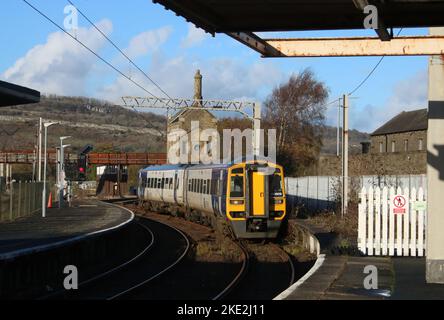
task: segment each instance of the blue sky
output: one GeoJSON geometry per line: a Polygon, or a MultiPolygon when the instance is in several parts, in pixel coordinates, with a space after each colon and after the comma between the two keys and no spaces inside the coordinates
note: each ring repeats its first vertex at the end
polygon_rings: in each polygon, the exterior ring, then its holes
{"type": "MultiPolygon", "coordinates": [[[[379,57],[361,58],[305,58],[263,59],[255,52],[224,35],[213,37],[196,29],[182,18],[149,0],[114,1],[96,0],[72,0],[75,4],[97,24],[172,96],[191,97],[194,71],[199,68],[204,77],[204,97],[215,99],[244,99],[263,101],[273,88],[304,68],[311,68],[320,80],[330,88],[330,101],[355,88],[378,61],[379,57]]],[[[20,0],[2,0],[0,6],[0,39],[4,44],[0,61],[0,79],[32,87],[44,93],[91,96],[116,101],[123,95],[147,95],[142,91],[121,77],[57,29],[20,0]]],[[[427,85],[427,57],[387,57],[373,75],[356,94],[350,109],[351,127],[372,132],[379,125],[401,111],[426,107],[427,85]]],[[[124,72],[147,87],[154,93],[160,95],[158,91],[130,66],[83,18],[79,16],[79,28],[75,35],[124,72]]],[[[28,0],[62,26],[65,18],[64,9],[68,3],[63,0],[28,0]]],[[[292,36],[349,36],[373,35],[371,31],[346,31],[297,33],[292,36]]],[[[327,113],[327,124],[336,124],[336,109],[332,104],[327,113]]],[[[426,29],[403,30],[402,35],[415,34],[426,34],[426,29]]]]}

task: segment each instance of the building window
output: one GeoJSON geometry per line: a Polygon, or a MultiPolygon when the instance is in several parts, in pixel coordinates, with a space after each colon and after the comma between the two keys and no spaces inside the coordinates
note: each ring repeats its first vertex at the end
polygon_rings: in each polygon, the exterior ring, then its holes
{"type": "Polygon", "coordinates": [[[381,153],[385,152],[383,150],[383,142],[379,142],[379,152],[381,153]]]}
{"type": "Polygon", "coordinates": [[[419,139],[418,142],[418,150],[421,151],[423,150],[423,139],[419,139]]]}
{"type": "Polygon", "coordinates": [[[396,150],[396,142],[393,140],[391,144],[391,152],[395,152],[396,150]]]}
{"type": "Polygon", "coordinates": [[[408,139],[405,139],[404,142],[404,151],[407,152],[408,150],[408,139]]]}

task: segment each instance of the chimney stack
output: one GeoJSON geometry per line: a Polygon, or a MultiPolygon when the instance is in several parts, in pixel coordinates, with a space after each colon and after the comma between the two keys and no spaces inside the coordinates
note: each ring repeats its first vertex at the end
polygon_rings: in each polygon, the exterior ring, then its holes
{"type": "Polygon", "coordinates": [[[202,75],[200,74],[200,70],[197,70],[194,79],[194,99],[196,102],[199,101],[199,103],[197,104],[201,105],[200,101],[199,100],[202,100],[202,75]]]}

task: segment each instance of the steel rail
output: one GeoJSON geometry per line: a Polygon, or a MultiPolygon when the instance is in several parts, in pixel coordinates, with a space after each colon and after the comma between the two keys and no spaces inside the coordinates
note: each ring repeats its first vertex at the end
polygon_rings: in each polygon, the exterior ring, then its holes
{"type": "Polygon", "coordinates": [[[242,265],[239,271],[236,275],[234,279],[219,293],[214,297],[212,299],[213,301],[222,299],[224,297],[228,294],[240,283],[242,279],[248,271],[250,256],[245,246],[239,241],[240,242],[235,242],[241,250],[242,252],[243,258],[242,265]]]}
{"type": "MultiPolygon", "coordinates": [[[[151,229],[144,225],[139,222],[136,223],[143,228],[150,234],[151,238],[150,242],[144,247],[142,251],[137,254],[137,255],[121,264],[88,279],[79,283],[78,286],[79,288],[93,282],[101,279],[107,276],[120,270],[130,264],[134,262],[144,255],[150,250],[154,243],[155,238],[154,234],[151,229]]],[[[58,290],[58,291],[48,294],[38,298],[37,300],[42,300],[51,298],[59,296],[66,292],[66,290],[58,290]]],[[[113,205],[121,208],[128,211],[129,209],[117,205],[113,203],[113,205]]],[[[102,201],[106,203],[110,203],[111,202],[102,201]]]]}
{"type": "Polygon", "coordinates": [[[188,253],[191,246],[188,238],[182,231],[177,228],[158,221],[154,221],[168,227],[174,230],[180,234],[185,240],[186,244],[186,248],[178,258],[174,262],[164,269],[156,274],[143,281],[142,281],[135,285],[109,297],[105,300],[113,300],[121,297],[143,286],[164,274],[180,263],[184,259],[188,253]]]}

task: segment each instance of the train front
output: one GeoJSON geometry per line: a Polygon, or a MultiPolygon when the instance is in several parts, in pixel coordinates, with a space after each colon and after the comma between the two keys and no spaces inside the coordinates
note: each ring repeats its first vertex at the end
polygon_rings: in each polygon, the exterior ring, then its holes
{"type": "Polygon", "coordinates": [[[227,184],[226,215],[230,221],[237,238],[242,238],[259,239],[276,238],[286,214],[286,202],[284,186],[284,174],[282,166],[268,162],[251,161],[237,164],[230,167],[228,171],[227,184]]]}

